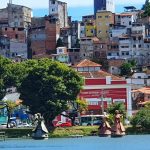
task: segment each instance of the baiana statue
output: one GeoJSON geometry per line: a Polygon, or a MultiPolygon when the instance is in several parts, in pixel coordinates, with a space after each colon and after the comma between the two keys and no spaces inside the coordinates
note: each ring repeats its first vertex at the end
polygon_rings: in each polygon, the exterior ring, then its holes
{"type": "Polygon", "coordinates": [[[35,120],[36,126],[34,130],[33,131],[32,138],[35,139],[48,139],[48,131],[44,123],[44,120],[40,113],[36,113],[38,114],[35,114],[35,120]]]}
{"type": "Polygon", "coordinates": [[[108,116],[106,115],[104,115],[102,121],[102,122],[98,130],[98,133],[100,137],[106,137],[111,135],[111,127],[108,122],[107,119],[108,121],[108,116]]]}
{"type": "Polygon", "coordinates": [[[118,110],[115,111],[114,125],[113,125],[111,130],[112,132],[111,133],[111,137],[121,137],[125,135],[125,129],[121,121],[121,119],[122,115],[120,114],[118,110]]]}

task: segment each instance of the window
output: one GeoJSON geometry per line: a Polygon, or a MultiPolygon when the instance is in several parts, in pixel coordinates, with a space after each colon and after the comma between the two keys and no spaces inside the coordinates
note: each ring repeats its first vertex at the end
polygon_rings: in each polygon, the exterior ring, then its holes
{"type": "Polygon", "coordinates": [[[109,16],[105,16],[105,18],[109,18],[109,16]]]}
{"type": "Polygon", "coordinates": [[[139,79],[141,79],[141,76],[136,77],[139,79]]]}
{"type": "Polygon", "coordinates": [[[136,45],[133,45],[133,48],[136,48],[136,45]]]}
{"type": "Polygon", "coordinates": [[[126,52],[126,55],[129,55],[129,52],[126,52]]]}
{"type": "Polygon", "coordinates": [[[53,12],[56,10],[53,8],[52,11],[53,12]]]}
{"type": "Polygon", "coordinates": [[[134,42],[136,39],[136,37],[133,37],[134,42]]]}
{"type": "Polygon", "coordinates": [[[99,71],[100,69],[100,67],[95,67],[95,71],[99,71]]]}
{"type": "Polygon", "coordinates": [[[61,49],[59,49],[59,52],[62,53],[64,51],[61,49]]]}
{"type": "Polygon", "coordinates": [[[5,28],[5,31],[7,31],[7,28],[5,28]]]}
{"type": "Polygon", "coordinates": [[[18,39],[18,34],[17,35],[16,33],[15,38],[18,39]]]}
{"type": "Polygon", "coordinates": [[[131,25],[131,21],[129,21],[129,25],[131,25]]]}
{"type": "Polygon", "coordinates": [[[55,0],[54,0],[50,3],[55,4],[55,0]]]}
{"type": "Polygon", "coordinates": [[[15,31],[15,28],[13,28],[13,31],[15,31]]]}
{"type": "Polygon", "coordinates": [[[124,52],[122,52],[122,55],[124,55],[124,52]]]}
{"type": "Polygon", "coordinates": [[[110,53],[108,53],[108,56],[112,56],[112,54],[110,53]]]}
{"type": "Polygon", "coordinates": [[[102,16],[98,16],[98,18],[102,18],[102,16]]]}
{"type": "Polygon", "coordinates": [[[141,45],[137,46],[140,48],[141,48],[141,45]]]}

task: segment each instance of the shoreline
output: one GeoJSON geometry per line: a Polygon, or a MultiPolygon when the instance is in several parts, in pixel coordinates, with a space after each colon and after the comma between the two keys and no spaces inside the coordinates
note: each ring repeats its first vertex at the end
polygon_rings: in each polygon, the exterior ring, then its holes
{"type": "MultiPolygon", "coordinates": [[[[98,136],[98,126],[75,126],[71,127],[67,127],[65,128],[59,127],[54,129],[53,131],[49,132],[49,138],[71,138],[71,136],[98,136]]],[[[0,129],[0,131],[1,131],[5,132],[6,136],[6,138],[31,138],[31,136],[33,128],[18,128],[20,129],[15,128],[11,128],[9,129],[0,129]]],[[[150,134],[150,130],[144,130],[139,127],[134,127],[128,126],[130,127],[126,127],[126,135],[146,135],[150,134]]]]}

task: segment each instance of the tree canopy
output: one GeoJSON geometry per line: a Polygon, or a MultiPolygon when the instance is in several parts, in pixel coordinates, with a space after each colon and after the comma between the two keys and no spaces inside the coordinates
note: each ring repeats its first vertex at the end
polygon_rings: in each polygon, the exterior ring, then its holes
{"type": "Polygon", "coordinates": [[[130,76],[132,73],[133,69],[136,65],[136,61],[135,60],[131,60],[131,61],[123,63],[121,67],[120,66],[121,72],[121,76],[130,76]]]}
{"type": "Polygon", "coordinates": [[[150,129],[150,103],[148,104],[143,108],[140,110],[139,111],[132,119],[131,121],[131,125],[133,125],[133,127],[140,126],[144,129],[150,129]]]}
{"type": "Polygon", "coordinates": [[[56,47],[63,47],[64,45],[64,44],[61,38],[60,38],[57,40],[56,47]]]}
{"type": "Polygon", "coordinates": [[[145,17],[150,16],[150,4],[149,0],[146,0],[144,6],[143,4],[142,10],[144,10],[144,12],[142,16],[145,17]]]}
{"type": "Polygon", "coordinates": [[[8,59],[4,58],[1,56],[0,57],[0,100],[5,96],[7,88],[11,87],[10,86],[10,82],[8,81],[10,81],[8,76],[10,73],[9,66],[12,62],[8,59]]]}
{"type": "Polygon", "coordinates": [[[50,59],[40,59],[42,60],[32,61],[30,59],[30,63],[27,61],[26,63],[26,68],[30,68],[26,76],[22,81],[21,85],[19,87],[19,91],[21,94],[21,100],[22,98],[24,104],[28,106],[33,114],[37,113],[41,113],[46,121],[47,124],[51,122],[55,117],[68,109],[68,103],[76,100],[77,96],[79,93],[82,86],[82,79],[78,74],[77,72],[63,64],[49,60],[50,59]],[[27,67],[27,66],[31,65],[32,63],[34,67],[27,67]]]}

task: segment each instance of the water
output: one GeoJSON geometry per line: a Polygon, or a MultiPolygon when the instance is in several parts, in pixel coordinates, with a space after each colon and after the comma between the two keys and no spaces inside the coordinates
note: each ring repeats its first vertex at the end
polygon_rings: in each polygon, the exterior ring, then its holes
{"type": "Polygon", "coordinates": [[[126,136],[122,138],[112,138],[106,137],[108,138],[96,137],[92,137],[74,138],[60,138],[45,140],[40,140],[24,139],[0,141],[0,150],[150,150],[150,135],[140,135],[138,136],[126,136]]]}

